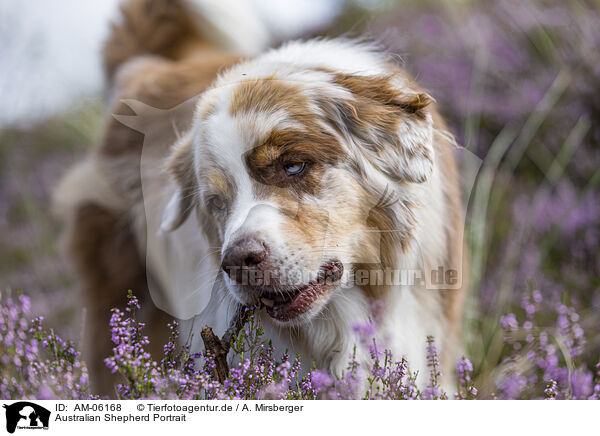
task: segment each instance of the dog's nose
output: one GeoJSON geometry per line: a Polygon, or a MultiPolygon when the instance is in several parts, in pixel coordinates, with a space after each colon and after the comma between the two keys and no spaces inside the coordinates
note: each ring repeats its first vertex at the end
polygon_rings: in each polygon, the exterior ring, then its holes
{"type": "Polygon", "coordinates": [[[265,242],[255,237],[242,237],[230,245],[225,252],[222,262],[221,267],[231,278],[241,284],[244,271],[256,268],[260,264],[267,258],[268,253],[268,249],[265,242]]]}

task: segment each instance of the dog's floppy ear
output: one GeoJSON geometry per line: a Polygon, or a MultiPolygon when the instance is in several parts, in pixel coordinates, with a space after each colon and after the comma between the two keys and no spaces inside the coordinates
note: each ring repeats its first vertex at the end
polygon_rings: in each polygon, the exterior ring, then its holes
{"type": "Polygon", "coordinates": [[[421,183],[427,180],[432,173],[434,160],[433,137],[433,122],[427,107],[433,100],[428,94],[413,87],[408,81],[398,80],[392,75],[378,76],[343,75],[339,74],[335,76],[335,82],[350,92],[351,98],[334,98],[334,107],[329,101],[329,108],[336,112],[336,120],[343,132],[357,148],[359,153],[376,168],[394,181],[403,182],[421,183]]]}
{"type": "Polygon", "coordinates": [[[195,203],[196,184],[193,164],[192,145],[192,137],[191,132],[181,138],[178,142],[174,144],[168,157],[165,163],[164,170],[169,173],[176,183],[176,190],[166,205],[161,226],[161,230],[166,231],[171,231],[177,229],[187,218],[194,207],[195,203]]]}

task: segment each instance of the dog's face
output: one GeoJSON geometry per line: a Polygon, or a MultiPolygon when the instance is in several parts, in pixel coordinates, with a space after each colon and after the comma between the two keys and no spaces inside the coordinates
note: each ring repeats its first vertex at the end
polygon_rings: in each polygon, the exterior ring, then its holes
{"type": "Polygon", "coordinates": [[[308,322],[326,307],[330,299],[343,294],[342,284],[351,282],[356,268],[391,264],[398,251],[409,245],[414,224],[411,210],[410,185],[424,183],[431,174],[433,165],[432,122],[426,107],[430,100],[397,70],[377,75],[349,75],[325,68],[302,68],[289,64],[269,65],[260,58],[232,69],[200,98],[192,129],[173,149],[167,165],[179,188],[167,206],[164,227],[172,230],[184,221],[191,210],[195,208],[213,249],[218,250],[225,285],[234,298],[245,304],[260,301],[277,324],[298,325],[308,322]]]}

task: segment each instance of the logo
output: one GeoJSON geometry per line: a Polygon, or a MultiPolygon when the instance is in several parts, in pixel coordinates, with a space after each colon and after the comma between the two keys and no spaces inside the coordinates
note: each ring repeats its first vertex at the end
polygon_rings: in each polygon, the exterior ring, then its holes
{"type": "Polygon", "coordinates": [[[14,403],[11,405],[2,405],[6,410],[6,428],[9,433],[14,433],[16,429],[48,429],[50,416],[51,412],[43,407],[31,402],[22,401],[14,403]]]}

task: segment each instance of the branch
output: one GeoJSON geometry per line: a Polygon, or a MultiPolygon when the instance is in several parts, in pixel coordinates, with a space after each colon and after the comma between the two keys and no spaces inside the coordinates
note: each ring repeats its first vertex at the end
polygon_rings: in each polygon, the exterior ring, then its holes
{"type": "Polygon", "coordinates": [[[238,305],[235,315],[229,327],[224,334],[222,339],[215,335],[211,327],[205,326],[201,332],[201,337],[204,343],[205,351],[205,356],[211,355],[214,358],[215,366],[213,373],[214,377],[222,384],[229,375],[229,369],[227,361],[227,355],[230,349],[232,343],[238,335],[244,325],[248,320],[250,311],[247,306],[238,305]]]}

